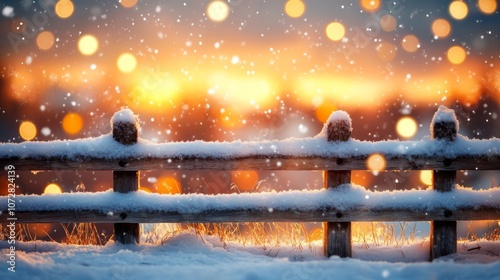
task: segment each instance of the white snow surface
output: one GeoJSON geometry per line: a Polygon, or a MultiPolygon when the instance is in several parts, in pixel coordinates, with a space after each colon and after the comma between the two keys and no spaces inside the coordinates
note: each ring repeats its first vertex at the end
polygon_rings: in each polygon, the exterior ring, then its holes
{"type": "Polygon", "coordinates": [[[495,156],[500,155],[500,139],[496,138],[485,140],[470,139],[460,135],[452,142],[440,140],[432,140],[428,138],[417,141],[401,141],[391,140],[374,142],[351,139],[345,142],[328,142],[324,135],[308,138],[291,138],[283,140],[263,141],[255,142],[251,141],[213,142],[200,141],[156,143],[141,139],[134,145],[122,145],[114,140],[110,133],[99,137],[73,140],[43,142],[0,143],[0,158],[44,158],[51,157],[70,158],[83,158],[90,157],[108,159],[114,159],[127,157],[142,158],[160,157],[164,158],[187,157],[210,158],[221,158],[226,159],[253,156],[288,156],[292,157],[309,156],[321,156],[344,157],[366,156],[375,153],[381,153],[388,156],[431,156],[452,158],[460,156],[478,156],[482,155],[495,156]]]}
{"type": "MultiPolygon", "coordinates": [[[[210,210],[251,209],[301,210],[307,211],[330,206],[334,206],[343,211],[362,206],[376,209],[380,206],[392,209],[411,209],[428,211],[445,208],[453,210],[459,207],[468,207],[483,206],[500,208],[500,188],[493,188],[485,190],[474,190],[467,188],[458,187],[452,191],[444,193],[428,190],[394,191],[370,191],[361,186],[351,185],[346,184],[339,188],[327,190],[304,190],[277,192],[208,195],[202,194],[180,194],[172,195],[148,193],[143,191],[134,192],[125,194],[109,191],[93,193],[73,193],[30,195],[16,195],[16,211],[52,211],[75,210],[96,210],[105,213],[112,211],[149,211],[160,210],[184,213],[197,213],[210,210]]],[[[8,197],[0,197],[1,211],[6,211],[8,197]]]]}
{"type": "Polygon", "coordinates": [[[278,247],[249,246],[233,243],[222,244],[217,237],[202,236],[202,240],[193,232],[186,232],[169,239],[164,245],[123,245],[110,242],[104,246],[80,246],[59,244],[51,242],[16,242],[16,272],[7,271],[7,263],[10,246],[6,241],[0,242],[0,264],[0,279],[134,279],[240,279],[244,280],[261,279],[287,279],[294,280],[317,279],[418,279],[500,279],[500,242],[494,242],[481,240],[471,243],[461,241],[458,245],[458,253],[429,262],[429,241],[424,241],[399,247],[391,246],[387,247],[371,245],[368,249],[359,244],[353,245],[353,258],[342,259],[335,256],[327,259],[321,256],[323,246],[317,242],[300,250],[285,246],[278,247]]]}

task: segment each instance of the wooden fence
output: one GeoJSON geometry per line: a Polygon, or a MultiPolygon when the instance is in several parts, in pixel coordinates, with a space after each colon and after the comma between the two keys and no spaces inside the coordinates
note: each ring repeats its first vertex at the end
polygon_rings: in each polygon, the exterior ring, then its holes
{"type": "MultiPolygon", "coordinates": [[[[324,170],[324,188],[335,189],[351,182],[351,170],[368,170],[366,160],[376,152],[386,159],[386,171],[433,170],[433,187],[436,192],[453,192],[455,185],[456,170],[500,170],[500,140],[496,138],[471,142],[463,140],[458,153],[450,153],[457,138],[458,124],[452,110],[440,108],[434,117],[431,127],[431,139],[426,141],[436,146],[437,152],[430,153],[412,150],[417,142],[407,141],[388,143],[383,147],[399,144],[400,148],[376,150],[383,142],[351,142],[351,121],[346,112],[334,112],[324,128],[326,148],[325,154],[303,152],[299,153],[274,151],[267,153],[241,152],[232,154],[231,150],[222,156],[217,154],[191,154],[187,152],[154,155],[149,153],[115,156],[110,157],[94,153],[83,152],[65,156],[63,151],[57,151],[61,145],[71,145],[71,141],[57,141],[59,146],[48,143],[40,153],[28,154],[22,152],[37,144],[36,142],[13,144],[0,144],[0,166],[12,165],[18,170],[109,170],[113,172],[113,191],[121,193],[136,192],[139,188],[139,170],[324,170]],[[467,153],[469,143],[474,143],[474,147],[485,145],[492,148],[481,154],[467,153]],[[360,146],[374,148],[359,151],[360,146]]],[[[177,222],[194,222],[324,222],[324,256],[337,255],[343,257],[351,257],[351,221],[431,221],[431,259],[454,253],[457,249],[456,220],[481,220],[500,219],[500,201],[492,203],[469,206],[433,207],[426,205],[396,209],[387,205],[368,206],[356,204],[347,211],[335,203],[319,206],[315,209],[305,209],[286,207],[271,211],[266,207],[251,209],[218,209],[206,209],[194,213],[178,210],[132,210],[114,209],[114,216],[96,209],[59,209],[48,205],[42,210],[16,210],[17,221],[23,223],[60,222],[81,222],[114,223],[116,241],[126,244],[135,243],[139,240],[139,223],[177,222]]],[[[112,122],[112,137],[125,149],[141,145],[138,141],[138,120],[129,109],[115,113],[112,122]]],[[[184,150],[197,149],[199,142],[186,142],[181,144],[184,150]]],[[[165,143],[159,149],[163,150],[176,149],[180,143],[165,143]]],[[[291,144],[285,140],[272,142],[283,148],[291,144]]],[[[8,207],[2,204],[0,209],[4,214],[8,207]]],[[[218,143],[224,148],[232,143],[218,143]]],[[[36,196],[29,199],[36,201],[43,196],[36,196]]],[[[245,142],[236,143],[245,148],[245,142]]],[[[269,196],[278,195],[269,192],[269,196]]]]}

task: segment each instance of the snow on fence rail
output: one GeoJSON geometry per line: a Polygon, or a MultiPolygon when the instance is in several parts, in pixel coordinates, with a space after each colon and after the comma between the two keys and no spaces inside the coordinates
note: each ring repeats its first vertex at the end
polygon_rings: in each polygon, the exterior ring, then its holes
{"type": "MultiPolygon", "coordinates": [[[[351,139],[351,120],[347,113],[339,111],[333,113],[318,136],[312,138],[254,142],[205,142],[151,143],[138,137],[138,118],[128,109],[117,112],[112,119],[112,133],[95,138],[66,141],[7,143],[0,144],[0,166],[15,166],[16,170],[113,170],[113,192],[48,195],[18,195],[16,209],[17,222],[82,222],[115,223],[115,240],[124,243],[138,242],[139,223],[162,222],[273,222],[283,221],[308,222],[324,222],[324,243],[325,255],[351,256],[351,221],[431,221],[431,259],[456,252],[456,220],[471,220],[500,219],[500,188],[476,191],[455,186],[456,170],[500,170],[500,139],[472,140],[457,134],[458,123],[452,110],[441,106],[434,116],[431,126],[431,138],[419,141],[391,141],[369,142],[351,139]],[[271,193],[216,195],[162,195],[139,192],[139,171],[155,169],[214,170],[325,170],[324,190],[271,193]],[[433,170],[433,190],[372,192],[350,184],[351,170],[367,170],[367,158],[375,153],[385,157],[386,163],[385,170],[433,170]]],[[[7,213],[7,197],[1,197],[0,213],[7,213]]]]}

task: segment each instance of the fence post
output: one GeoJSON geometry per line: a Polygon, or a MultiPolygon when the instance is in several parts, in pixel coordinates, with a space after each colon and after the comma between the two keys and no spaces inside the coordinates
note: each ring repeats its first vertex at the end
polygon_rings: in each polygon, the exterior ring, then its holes
{"type": "MultiPolygon", "coordinates": [[[[430,243],[431,249],[430,247],[431,260],[447,255],[457,253],[457,221],[431,221],[430,243]]],[[[431,123],[431,137],[436,140],[452,141],[456,138],[459,124],[454,111],[441,105],[435,114],[431,123]]],[[[433,189],[440,192],[448,192],[453,190],[455,186],[456,176],[456,171],[434,170],[433,173],[433,189]]],[[[447,217],[451,216],[453,212],[446,210],[442,215],[447,217]]],[[[443,163],[446,166],[452,164],[445,159],[443,163]]]]}
{"type": "MultiPolygon", "coordinates": [[[[333,255],[343,257],[352,257],[351,240],[351,222],[325,222],[323,226],[324,230],[324,253],[327,258],[333,255]]],[[[343,111],[335,111],[329,118],[326,125],[326,135],[328,141],[339,141],[344,142],[350,139],[352,127],[351,126],[351,120],[348,114],[343,111]]],[[[351,181],[351,170],[324,170],[324,188],[328,189],[332,188],[336,188],[340,185],[345,184],[349,184],[351,181]]],[[[342,159],[338,159],[337,162],[339,165],[343,163],[342,159]]]]}
{"type": "MultiPolygon", "coordinates": [[[[111,122],[113,139],[123,145],[132,145],[138,142],[138,128],[139,126],[137,118],[130,109],[123,109],[116,113],[113,117],[111,122]]],[[[114,192],[127,193],[133,191],[137,191],[139,188],[139,171],[113,171],[113,188],[114,192]]],[[[140,230],[138,223],[114,223],[114,233],[115,241],[124,244],[132,244],[139,243],[140,230]]],[[[126,163],[120,161],[119,165],[124,166],[126,163]]],[[[126,216],[121,218],[125,219],[126,216]]]]}

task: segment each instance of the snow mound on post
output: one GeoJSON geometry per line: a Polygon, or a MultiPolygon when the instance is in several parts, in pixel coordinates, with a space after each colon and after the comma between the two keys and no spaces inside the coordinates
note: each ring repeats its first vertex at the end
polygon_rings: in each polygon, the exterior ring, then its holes
{"type": "Polygon", "coordinates": [[[328,128],[329,124],[335,124],[343,122],[343,123],[348,125],[348,126],[352,131],[352,121],[349,115],[346,111],[340,110],[336,111],[334,111],[329,117],[325,123],[321,131],[316,137],[319,138],[328,138],[328,128]]]}
{"type": "Polygon", "coordinates": [[[455,111],[444,106],[440,105],[437,111],[434,115],[430,125],[430,132],[432,138],[448,138],[453,141],[454,137],[448,136],[448,134],[456,134],[459,129],[459,122],[455,115],[455,111]],[[438,130],[443,130],[438,133],[437,129],[438,130]]]}
{"type": "Polygon", "coordinates": [[[118,142],[122,144],[127,145],[135,144],[138,140],[139,120],[137,116],[129,109],[122,109],[114,114],[111,120],[112,134],[114,139],[118,142]]]}
{"type": "Polygon", "coordinates": [[[113,127],[115,123],[129,123],[136,124],[136,123],[138,119],[137,115],[136,115],[129,109],[123,109],[115,113],[111,119],[111,126],[113,127]]]}

